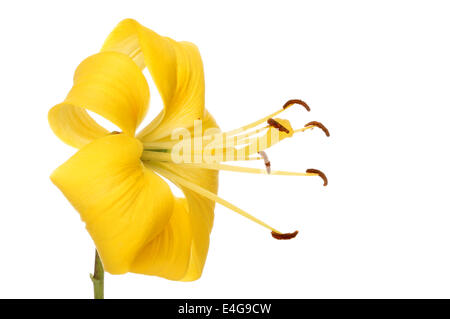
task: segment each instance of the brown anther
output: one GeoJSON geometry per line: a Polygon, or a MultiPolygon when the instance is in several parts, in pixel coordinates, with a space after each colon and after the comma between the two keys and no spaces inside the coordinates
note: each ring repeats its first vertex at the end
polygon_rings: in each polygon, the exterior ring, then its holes
{"type": "Polygon", "coordinates": [[[113,132],[109,133],[109,135],[113,135],[120,134],[122,133],[118,131],[111,131],[113,132]]]}
{"type": "Polygon", "coordinates": [[[285,109],[290,106],[294,104],[298,104],[303,106],[308,112],[310,111],[310,107],[303,101],[299,99],[292,99],[288,101],[283,105],[283,109],[285,109]]]}
{"type": "Polygon", "coordinates": [[[274,118],[269,118],[267,121],[268,124],[273,127],[277,129],[282,132],[289,134],[289,130],[282,125],[278,122],[273,119],[274,118]]]}
{"type": "Polygon", "coordinates": [[[303,127],[312,126],[314,126],[319,128],[323,130],[327,137],[331,136],[330,135],[330,134],[327,128],[321,123],[317,121],[312,121],[308,123],[303,127]]]}
{"type": "Polygon", "coordinates": [[[272,231],[271,233],[272,237],[278,240],[287,240],[292,239],[296,237],[298,233],[298,231],[297,231],[290,233],[279,233],[272,231]]]}
{"type": "Polygon", "coordinates": [[[306,173],[310,173],[317,174],[322,178],[324,182],[323,186],[327,186],[328,185],[328,181],[326,175],[321,171],[317,169],[308,169],[307,168],[306,173]]]}
{"type": "Polygon", "coordinates": [[[261,152],[258,152],[262,157],[264,161],[264,165],[265,163],[267,173],[270,174],[271,172],[271,165],[267,155],[264,151],[259,151],[261,152]]]}

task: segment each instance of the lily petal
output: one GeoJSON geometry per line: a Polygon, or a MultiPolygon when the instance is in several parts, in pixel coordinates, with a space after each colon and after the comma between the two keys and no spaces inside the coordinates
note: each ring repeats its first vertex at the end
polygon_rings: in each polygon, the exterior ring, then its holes
{"type": "MultiPolygon", "coordinates": [[[[192,243],[190,264],[185,276],[180,280],[185,281],[194,281],[201,277],[206,260],[209,248],[211,230],[213,225],[215,202],[209,200],[189,190],[182,188],[183,191],[186,197],[186,201],[191,215],[191,225],[193,234],[194,234],[192,243]]],[[[217,194],[217,187],[215,191],[217,194]]]]}
{"type": "Polygon", "coordinates": [[[86,109],[96,113],[117,125],[123,132],[133,136],[137,127],[141,122],[148,110],[149,98],[148,84],[140,69],[127,55],[115,52],[102,52],[87,58],[79,65],[75,73],[73,86],[63,103],[57,105],[50,110],[48,116],[50,125],[56,135],[70,145],[80,148],[95,139],[108,134],[106,130],[99,125],[87,114],[86,109]]]}
{"type": "Polygon", "coordinates": [[[149,29],[142,26],[137,22],[131,19],[126,19],[119,23],[108,37],[103,46],[102,51],[111,51],[124,53],[131,57],[139,66],[143,68],[143,60],[149,70],[162,98],[164,105],[164,110],[137,136],[144,141],[155,141],[168,135],[176,128],[192,126],[194,120],[202,119],[204,112],[204,75],[202,61],[198,49],[194,44],[187,42],[177,42],[167,37],[163,37],[149,29]]]}
{"type": "Polygon", "coordinates": [[[153,275],[172,280],[179,280],[183,278],[188,270],[190,264],[192,240],[191,220],[192,216],[190,215],[184,199],[176,198],[174,202],[172,215],[167,225],[162,232],[151,241],[139,252],[130,269],[131,272],[149,275],[153,275]]]}
{"type": "Polygon", "coordinates": [[[66,162],[54,171],[51,177],[52,181],[63,193],[78,212],[85,223],[88,231],[93,239],[106,270],[113,274],[120,274],[128,272],[138,253],[159,234],[163,231],[172,216],[173,208],[173,196],[167,183],[153,172],[142,165],[140,158],[142,151],[142,144],[136,139],[124,134],[115,134],[98,139],[85,146],[66,162]]]}
{"type": "MultiPolygon", "coordinates": [[[[213,225],[214,217],[214,212],[215,202],[208,199],[184,187],[178,185],[176,181],[171,179],[170,176],[165,176],[170,180],[182,190],[186,198],[184,199],[190,218],[190,230],[192,233],[192,245],[190,250],[191,256],[189,267],[184,277],[179,280],[192,281],[197,279],[201,276],[209,248],[210,234],[213,225]]],[[[165,163],[151,163],[147,165],[164,177],[166,170],[203,187],[216,194],[218,190],[218,172],[205,169],[194,168],[188,169],[179,166],[175,164],[165,163]]]]}

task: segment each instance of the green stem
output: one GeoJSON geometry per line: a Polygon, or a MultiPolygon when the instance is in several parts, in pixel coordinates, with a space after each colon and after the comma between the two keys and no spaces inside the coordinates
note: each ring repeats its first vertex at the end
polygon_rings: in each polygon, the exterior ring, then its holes
{"type": "Polygon", "coordinates": [[[90,274],[90,277],[93,283],[94,291],[94,299],[104,299],[104,271],[102,263],[97,251],[96,249],[95,256],[95,260],[94,275],[90,274]]]}

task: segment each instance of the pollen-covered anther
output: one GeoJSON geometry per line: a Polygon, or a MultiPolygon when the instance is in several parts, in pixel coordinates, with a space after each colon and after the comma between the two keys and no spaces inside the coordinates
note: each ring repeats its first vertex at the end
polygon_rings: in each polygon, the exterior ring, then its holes
{"type": "Polygon", "coordinates": [[[310,108],[307,103],[299,99],[290,99],[292,100],[288,100],[283,106],[283,109],[285,109],[289,107],[294,104],[298,104],[302,106],[309,112],[310,110],[310,108]]]}
{"type": "Polygon", "coordinates": [[[326,135],[328,138],[330,135],[329,130],[320,122],[316,121],[312,121],[304,125],[304,127],[313,126],[320,128],[326,135]]]}
{"type": "Polygon", "coordinates": [[[323,186],[327,186],[328,185],[328,181],[326,175],[321,171],[317,169],[308,169],[307,168],[306,173],[309,173],[316,174],[322,178],[324,182],[323,186]]]}
{"type": "Polygon", "coordinates": [[[272,118],[269,118],[267,121],[268,124],[273,127],[277,129],[282,132],[289,134],[290,131],[285,127],[281,124],[272,118]]]}
{"type": "Polygon", "coordinates": [[[298,231],[297,231],[290,233],[279,233],[272,231],[271,233],[272,237],[278,240],[287,240],[292,239],[296,237],[298,233],[298,231]]]}
{"type": "Polygon", "coordinates": [[[270,174],[271,172],[271,164],[266,153],[267,152],[261,151],[257,153],[260,154],[264,161],[264,165],[265,163],[267,173],[270,174]]]}

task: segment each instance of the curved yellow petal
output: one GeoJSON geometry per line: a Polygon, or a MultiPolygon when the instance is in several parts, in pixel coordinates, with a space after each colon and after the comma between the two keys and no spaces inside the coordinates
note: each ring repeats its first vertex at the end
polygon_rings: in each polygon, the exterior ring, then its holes
{"type": "Polygon", "coordinates": [[[167,225],[162,232],[146,245],[142,249],[139,253],[131,266],[130,271],[136,273],[148,275],[153,275],[172,280],[179,280],[184,277],[189,267],[191,256],[192,238],[193,234],[191,228],[191,216],[188,211],[185,199],[176,198],[174,202],[172,215],[167,225]]]}
{"type": "Polygon", "coordinates": [[[100,126],[87,114],[86,109],[94,112],[117,125],[124,132],[133,136],[137,127],[141,122],[148,110],[149,96],[148,84],[140,69],[127,55],[116,52],[102,52],[89,57],[82,62],[75,71],[73,86],[63,103],[57,105],[50,110],[48,116],[50,125],[56,135],[70,145],[80,148],[95,139],[107,134],[106,130],[100,126]]]}
{"type": "MultiPolygon", "coordinates": [[[[191,217],[191,227],[194,235],[193,238],[191,250],[191,257],[188,270],[185,275],[181,280],[184,281],[191,281],[196,280],[201,277],[209,249],[210,235],[214,219],[214,214],[215,202],[209,200],[189,190],[182,188],[183,192],[184,192],[191,217]]],[[[215,191],[217,194],[217,187],[215,191]]]]}
{"type": "MultiPolygon", "coordinates": [[[[190,219],[190,230],[192,233],[192,245],[190,250],[191,256],[188,269],[185,275],[179,280],[188,281],[196,280],[201,276],[206,259],[209,247],[209,239],[214,220],[214,214],[215,202],[208,199],[188,189],[177,184],[176,180],[171,180],[175,184],[182,189],[185,196],[185,201],[190,219]]],[[[150,167],[163,176],[165,170],[182,177],[201,186],[216,194],[218,190],[218,172],[206,169],[196,168],[186,169],[175,164],[165,163],[145,163],[150,167]]],[[[166,177],[170,180],[170,175],[166,177]]]]}
{"type": "Polygon", "coordinates": [[[93,140],[109,134],[107,130],[94,121],[83,108],[63,103],[55,106],[49,111],[48,118],[51,128],[58,137],[67,144],[77,148],[80,148],[87,144],[93,140]]]}
{"type": "Polygon", "coordinates": [[[193,121],[203,118],[204,112],[204,75],[202,61],[198,49],[194,44],[187,42],[178,42],[166,37],[161,36],[149,29],[142,26],[137,22],[131,19],[126,19],[119,23],[106,40],[101,51],[107,52],[111,51],[124,53],[131,57],[140,67],[147,66],[158,89],[164,103],[164,110],[137,136],[144,141],[154,141],[171,134],[173,129],[181,127],[189,127],[193,125],[193,121]]]}
{"type": "Polygon", "coordinates": [[[142,144],[136,139],[124,134],[115,134],[98,139],[85,146],[66,162],[55,170],[51,176],[52,181],[63,193],[79,213],[95,243],[106,270],[113,274],[121,274],[129,271],[138,253],[164,229],[171,217],[173,209],[173,196],[167,183],[153,172],[142,165],[140,158],[142,151],[142,144]]]}

